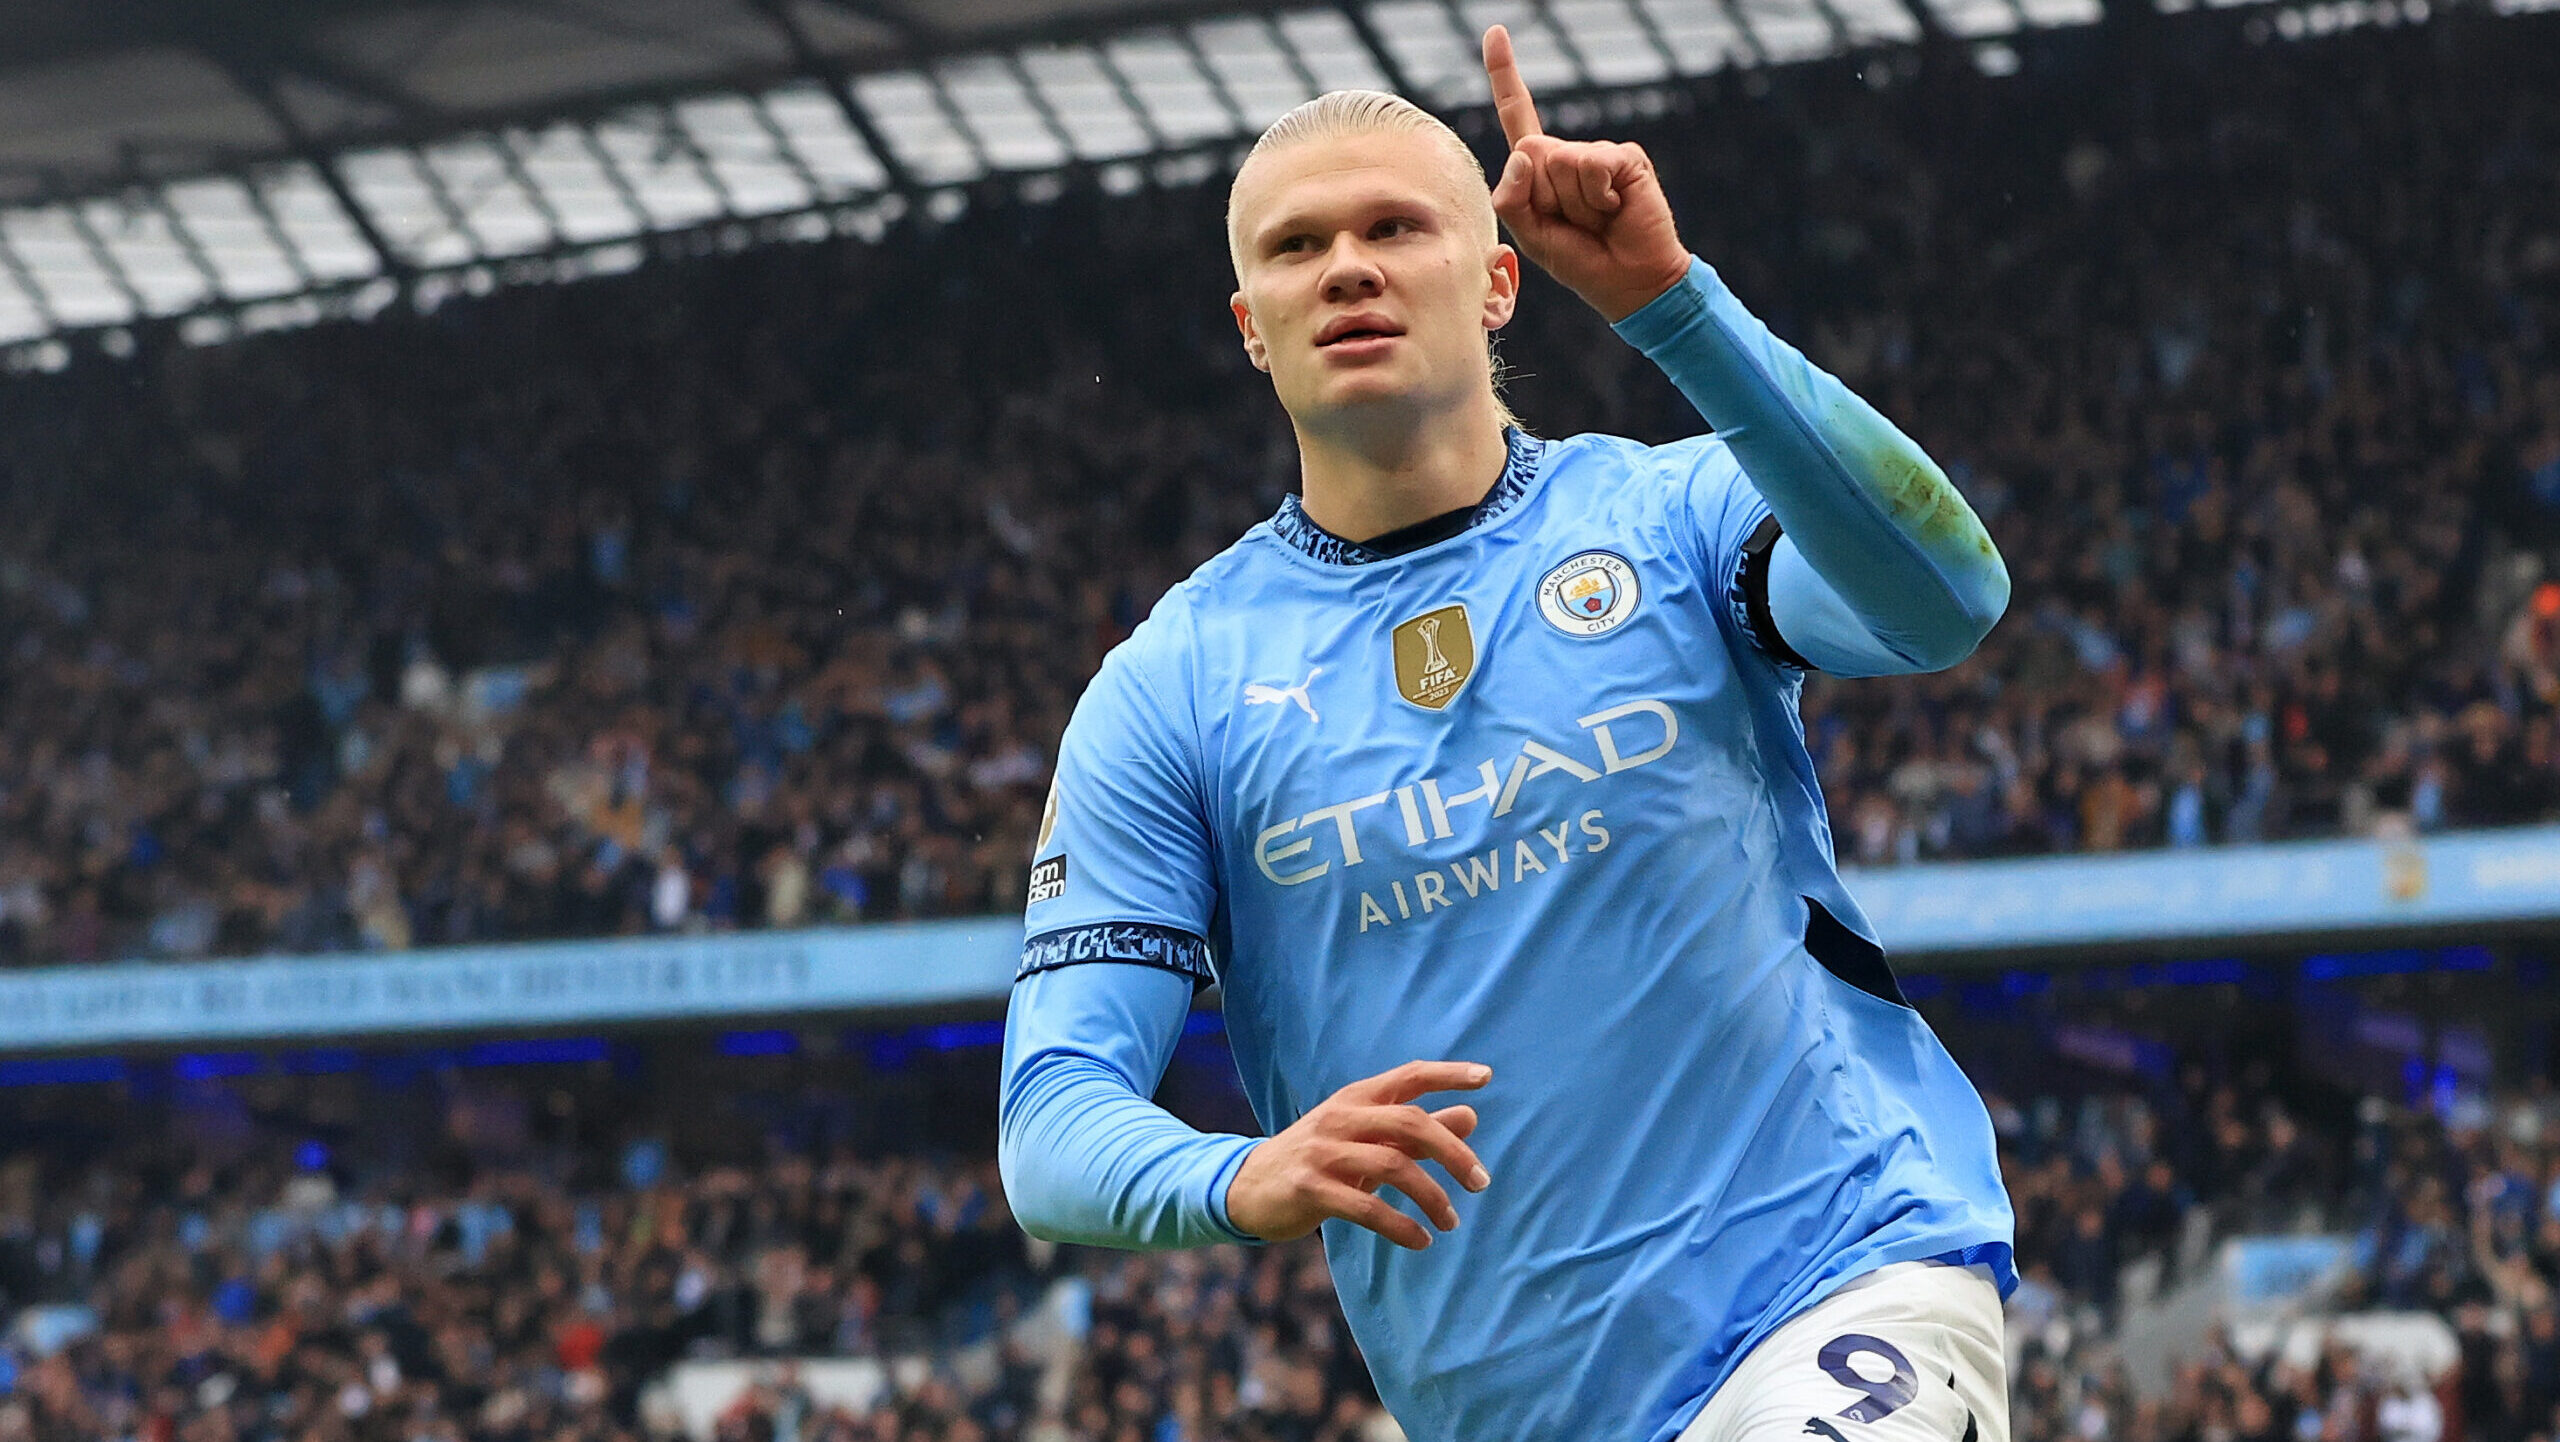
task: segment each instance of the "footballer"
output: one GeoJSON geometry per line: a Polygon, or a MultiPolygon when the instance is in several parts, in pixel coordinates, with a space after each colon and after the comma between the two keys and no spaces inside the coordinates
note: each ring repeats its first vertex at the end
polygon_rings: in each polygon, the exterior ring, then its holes
{"type": "Polygon", "coordinates": [[[1387,94],[1339,91],[1298,106],[1263,134],[1232,183],[1228,223],[1240,341],[1287,411],[1301,454],[1302,491],[1164,597],[1094,678],[1067,727],[1031,874],[1025,945],[1007,1022],[999,1146],[1013,1209],[1041,1237],[1133,1249],[1294,1238],[1321,1229],[1340,1299],[1388,1408],[1418,1442],[2006,1441],[2002,1323],[2014,1228],[1983,1103],[1899,989],[1867,922],[1842,885],[1795,702],[1806,671],[1854,677],[1939,670],[1967,656],[2005,609],[2010,582],[1987,532],[1938,466],[1875,410],[1766,329],[1687,247],[1641,148],[1547,137],[1499,27],[1484,52],[1510,154],[1492,189],[1462,141],[1430,114],[1387,94]],[[1524,254],[1580,296],[1689,397],[1713,434],[1655,448],[1611,436],[1533,437],[1498,398],[1489,339],[1514,314],[1524,254]],[[1262,1139],[1198,1133],[1151,1102],[1198,988],[1215,984],[1262,1139]]]}

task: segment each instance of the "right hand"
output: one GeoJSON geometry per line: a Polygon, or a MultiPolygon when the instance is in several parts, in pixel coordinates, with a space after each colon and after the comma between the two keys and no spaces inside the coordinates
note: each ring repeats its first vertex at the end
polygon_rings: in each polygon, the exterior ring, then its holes
{"type": "Polygon", "coordinates": [[[1226,1203],[1230,1223],[1247,1234],[1275,1243],[1302,1237],[1331,1217],[1353,1222],[1411,1250],[1427,1248],[1431,1238],[1421,1225],[1376,1194],[1381,1186],[1392,1186],[1413,1200],[1441,1231],[1454,1230],[1460,1221],[1445,1189],[1422,1168],[1421,1160],[1433,1160],[1473,1193],[1489,1185],[1489,1175],[1466,1141],[1479,1121],[1472,1106],[1458,1105],[1427,1112],[1412,1102],[1437,1090],[1479,1090],[1492,1078],[1489,1066],[1463,1062],[1415,1061],[1344,1087],[1249,1153],[1230,1185],[1226,1203]]]}

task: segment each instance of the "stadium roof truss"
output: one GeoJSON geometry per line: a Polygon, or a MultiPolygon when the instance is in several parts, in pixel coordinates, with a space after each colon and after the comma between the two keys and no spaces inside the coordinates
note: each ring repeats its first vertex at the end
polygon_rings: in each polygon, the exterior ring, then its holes
{"type": "MultiPolygon", "coordinates": [[[[1487,100],[1473,37],[1497,20],[1513,27],[1530,81],[1549,94],[1590,96],[1945,34],[1996,59],[2001,36],[2098,19],[2100,0],[1348,0],[1239,7],[1230,0],[439,0],[129,0],[130,25],[104,26],[77,0],[24,0],[0,20],[0,341],[21,364],[59,364],[64,333],[96,332],[111,346],[136,321],[174,321],[194,341],[529,278],[629,268],[670,237],[717,245],[877,229],[909,206],[960,204],[954,188],[994,176],[1045,177],[1091,168],[1109,188],[1214,173],[1234,145],[1309,95],[1346,85],[1395,89],[1445,112],[1487,100]]],[[[2329,0],[2371,10],[2426,0],[2329,0]]]]}

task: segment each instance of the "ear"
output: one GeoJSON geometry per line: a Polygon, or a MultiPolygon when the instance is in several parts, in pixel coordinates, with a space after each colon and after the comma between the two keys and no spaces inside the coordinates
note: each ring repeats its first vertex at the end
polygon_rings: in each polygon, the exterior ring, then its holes
{"type": "Polygon", "coordinates": [[[1521,269],[1518,254],[1510,245],[1498,243],[1488,255],[1489,287],[1483,314],[1484,328],[1490,332],[1502,329],[1515,314],[1521,282],[1521,269]]]}
{"type": "Polygon", "coordinates": [[[1239,290],[1231,295],[1230,308],[1239,330],[1248,359],[1258,370],[1268,373],[1270,368],[1266,343],[1260,335],[1243,292],[1239,290]]]}

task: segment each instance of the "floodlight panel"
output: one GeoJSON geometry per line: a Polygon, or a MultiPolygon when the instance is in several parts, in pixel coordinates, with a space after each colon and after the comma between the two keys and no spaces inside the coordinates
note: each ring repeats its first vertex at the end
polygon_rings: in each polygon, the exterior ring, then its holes
{"type": "Polygon", "coordinates": [[[1208,67],[1243,112],[1246,125],[1258,132],[1291,108],[1311,98],[1313,94],[1266,22],[1258,17],[1207,22],[1193,27],[1191,34],[1208,67]]]}
{"type": "Polygon", "coordinates": [[[165,192],[170,207],[205,258],[226,297],[233,300],[267,299],[305,289],[306,277],[283,252],[242,184],[228,177],[213,177],[171,185],[165,192]]]}
{"type": "Polygon", "coordinates": [[[114,323],[132,319],[135,307],[79,233],[67,206],[47,206],[0,211],[0,236],[23,267],[57,321],[66,326],[114,323]]]}
{"type": "Polygon", "coordinates": [[[1713,73],[1735,63],[1747,63],[1755,58],[1747,38],[1736,28],[1719,0],[1634,0],[1673,55],[1681,74],[1692,76],[1713,73]]]}
{"type": "Polygon", "coordinates": [[[675,229],[719,219],[726,212],[721,196],[694,156],[687,141],[669,117],[657,111],[635,110],[592,126],[590,131],[611,167],[627,187],[653,230],[675,229]]]}
{"type": "Polygon", "coordinates": [[[215,297],[213,287],[203,268],[191,257],[164,209],[143,194],[84,202],[81,214],[150,315],[171,315],[191,309],[215,297]]]}
{"type": "Polygon", "coordinates": [[[512,148],[521,172],[539,192],[564,242],[585,244],[628,237],[646,229],[648,221],[605,168],[583,127],[564,121],[536,131],[513,132],[500,139],[512,148]]]}
{"type": "Polygon", "coordinates": [[[1087,161],[1138,155],[1153,147],[1150,135],[1092,49],[1077,47],[1043,47],[1021,53],[1022,68],[1067,133],[1079,157],[1087,161]]]}
{"type": "Polygon", "coordinates": [[[1234,134],[1238,123],[1184,48],[1174,38],[1151,34],[1107,42],[1104,52],[1144,107],[1157,133],[1167,145],[1178,146],[1234,134]]]}
{"type": "Polygon", "coordinates": [[[1627,0],[1554,0],[1548,9],[1554,25],[1564,34],[1581,57],[1591,83],[1604,86],[1652,84],[1670,78],[1673,61],[1639,21],[1627,0]]]}
{"type": "Polygon", "coordinates": [[[741,215],[763,215],[802,209],[815,199],[811,188],[749,98],[738,95],[719,95],[678,102],[671,108],[675,119],[713,174],[732,211],[741,215]]]}
{"type": "Polygon", "coordinates": [[[985,173],[985,164],[972,140],[955,127],[935,96],[929,80],[918,71],[904,70],[864,76],[853,82],[857,97],[909,173],[926,184],[951,184],[973,179],[985,173]]]}
{"type": "Polygon", "coordinates": [[[887,174],[882,164],[851,126],[838,99],[815,83],[798,83],[767,92],[761,98],[762,108],[815,181],[823,198],[838,199],[879,191],[887,185],[887,174]]]}
{"type": "Polygon", "coordinates": [[[985,146],[988,161],[999,170],[1033,170],[1054,167],[1072,158],[1065,141],[1041,114],[1016,72],[996,56],[978,56],[952,62],[941,74],[944,91],[985,146]]]}
{"type": "Polygon", "coordinates": [[[381,259],[355,226],[316,168],[300,160],[269,170],[254,179],[267,211],[299,257],[302,269],[318,282],[327,283],[361,279],[380,273],[381,259]]]}
{"type": "Polygon", "coordinates": [[[470,136],[425,147],[421,158],[476,241],[483,257],[498,258],[543,250],[556,240],[555,230],[533,198],[515,178],[507,162],[487,136],[470,136]]]}
{"type": "Polygon", "coordinates": [[[1350,89],[1388,90],[1388,83],[1348,20],[1336,10],[1313,10],[1283,14],[1276,20],[1279,32],[1323,90],[1350,89]]]}

